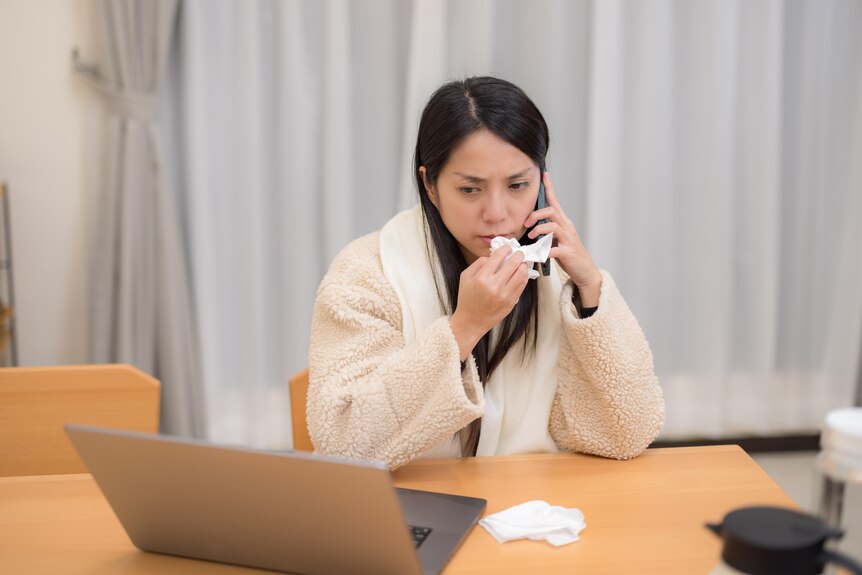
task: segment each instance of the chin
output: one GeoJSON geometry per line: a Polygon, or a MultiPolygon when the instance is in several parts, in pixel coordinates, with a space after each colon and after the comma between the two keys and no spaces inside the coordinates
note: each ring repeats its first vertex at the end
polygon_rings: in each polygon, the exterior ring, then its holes
{"type": "Polygon", "coordinates": [[[469,265],[476,261],[479,257],[483,257],[489,255],[490,251],[488,248],[486,251],[480,255],[476,254],[475,250],[471,249],[467,249],[462,246],[461,248],[461,252],[467,263],[469,265]]]}

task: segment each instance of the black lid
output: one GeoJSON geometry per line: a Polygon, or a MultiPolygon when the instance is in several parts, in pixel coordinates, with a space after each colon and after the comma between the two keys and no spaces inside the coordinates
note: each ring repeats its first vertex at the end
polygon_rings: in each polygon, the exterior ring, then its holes
{"type": "Polygon", "coordinates": [[[817,575],[823,572],[824,566],[822,553],[825,540],[832,538],[840,538],[844,533],[828,526],[819,519],[793,510],[773,507],[750,507],[729,512],[720,526],[710,526],[723,540],[722,560],[730,567],[751,575],[817,575]]]}

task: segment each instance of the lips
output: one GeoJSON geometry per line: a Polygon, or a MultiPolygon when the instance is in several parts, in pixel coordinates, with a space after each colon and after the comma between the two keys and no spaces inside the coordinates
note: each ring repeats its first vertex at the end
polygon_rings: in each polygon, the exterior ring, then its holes
{"type": "Polygon", "coordinates": [[[510,239],[514,237],[512,234],[492,234],[494,235],[481,236],[479,237],[487,243],[490,244],[493,238],[496,237],[500,236],[505,237],[510,239]]]}

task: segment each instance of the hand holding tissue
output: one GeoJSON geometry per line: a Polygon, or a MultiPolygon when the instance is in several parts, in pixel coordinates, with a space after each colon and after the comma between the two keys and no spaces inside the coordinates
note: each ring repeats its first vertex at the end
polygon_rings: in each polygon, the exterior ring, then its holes
{"type": "MultiPolygon", "coordinates": [[[[512,252],[521,251],[525,257],[525,262],[532,263],[545,263],[548,259],[550,250],[552,246],[553,234],[547,234],[533,244],[521,246],[518,241],[512,238],[507,238],[503,236],[496,236],[491,241],[490,248],[492,253],[504,245],[508,245],[512,247],[512,252]]],[[[540,274],[536,270],[531,268],[529,272],[530,279],[536,279],[540,274]]]]}
{"type": "Polygon", "coordinates": [[[513,540],[525,538],[533,540],[544,540],[556,547],[564,545],[578,540],[580,531],[586,527],[583,513],[578,508],[566,508],[551,505],[545,501],[532,500],[487,516],[478,522],[499,542],[503,543],[513,540]]]}

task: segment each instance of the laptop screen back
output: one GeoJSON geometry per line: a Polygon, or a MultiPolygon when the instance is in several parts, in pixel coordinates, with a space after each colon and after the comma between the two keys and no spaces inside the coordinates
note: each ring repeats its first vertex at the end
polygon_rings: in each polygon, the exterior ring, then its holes
{"type": "Polygon", "coordinates": [[[202,442],[141,433],[67,425],[67,432],[134,544],[142,550],[296,573],[385,573],[410,574],[422,572],[388,470],[382,465],[350,462],[308,453],[275,453],[216,446],[202,442]]]}

